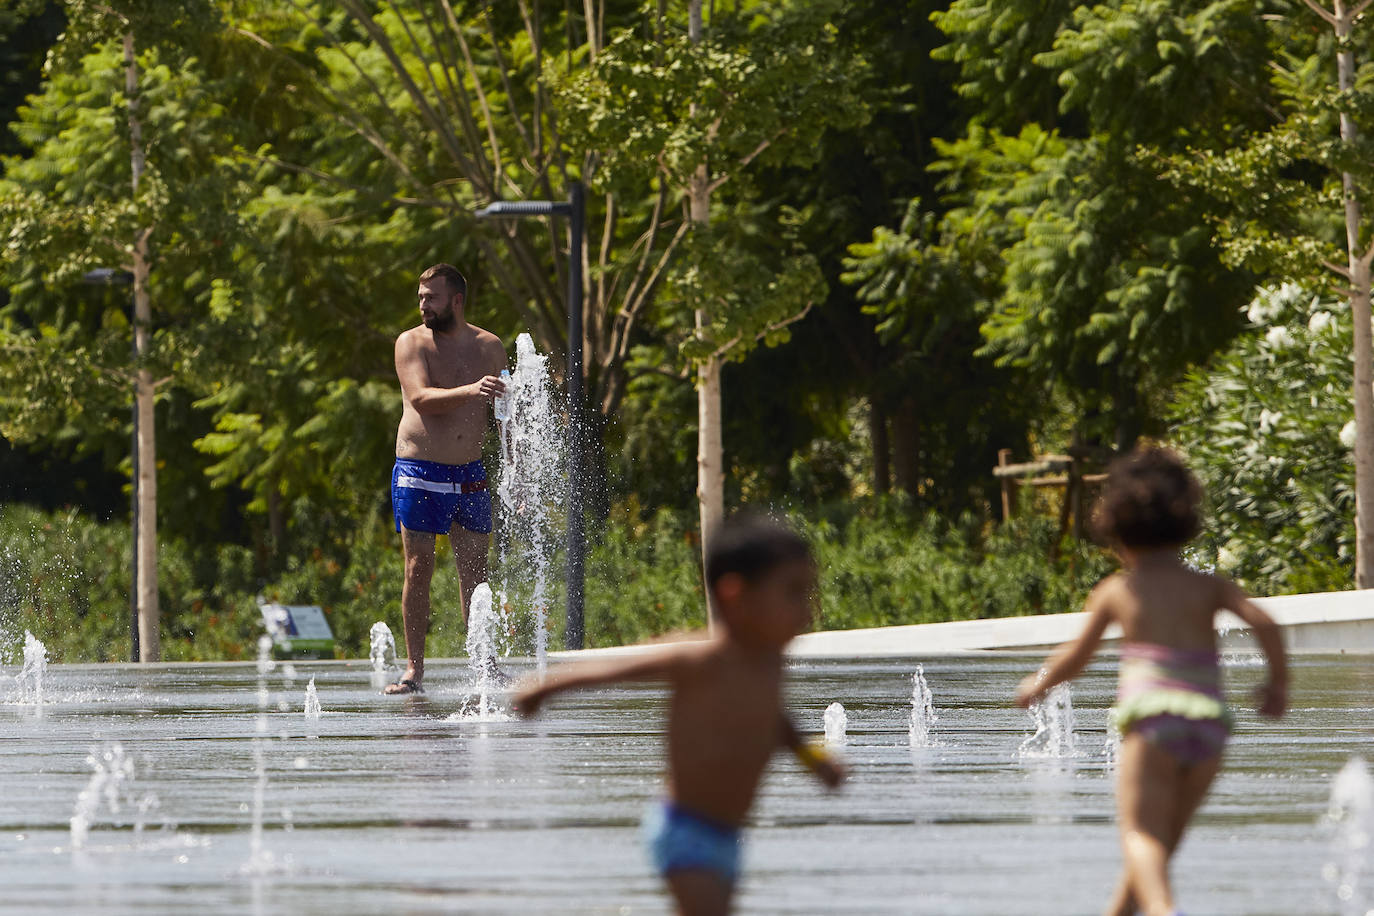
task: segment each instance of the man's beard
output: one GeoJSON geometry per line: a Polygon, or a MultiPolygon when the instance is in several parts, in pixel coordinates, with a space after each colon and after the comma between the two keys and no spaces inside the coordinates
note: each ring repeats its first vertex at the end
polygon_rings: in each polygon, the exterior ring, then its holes
{"type": "Polygon", "coordinates": [[[430,318],[423,319],[425,326],[431,330],[443,333],[452,330],[456,323],[456,316],[451,306],[447,311],[441,314],[437,314],[430,318]]]}

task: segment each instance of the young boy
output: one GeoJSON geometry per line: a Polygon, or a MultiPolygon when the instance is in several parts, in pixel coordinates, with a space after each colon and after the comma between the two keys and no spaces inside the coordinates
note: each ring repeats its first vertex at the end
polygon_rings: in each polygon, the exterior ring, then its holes
{"type": "Polygon", "coordinates": [[[721,625],[710,640],[664,648],[624,659],[568,665],[519,693],[514,704],[523,715],[533,715],[547,698],[562,691],[627,680],[666,680],[671,688],[667,740],[668,748],[667,800],[645,820],[646,835],[654,863],[675,898],[680,914],[728,914],[738,870],[741,826],[749,810],[765,765],[778,747],[790,747],[833,789],[844,777],[839,767],[805,746],[782,708],[781,687],[784,646],[809,625],[817,573],[808,545],[793,530],[757,516],[728,520],[708,545],[705,580],[717,608],[721,625]]]}
{"type": "Polygon", "coordinates": [[[1179,558],[1180,548],[1198,532],[1201,488],[1173,452],[1148,448],[1114,462],[1096,518],[1098,530],[1114,546],[1125,568],[1098,585],[1085,602],[1089,618],[1081,637],[1057,650],[1041,673],[1029,675],[1018,688],[1016,703],[1027,707],[1056,685],[1075,677],[1092,657],[1109,623],[1120,624],[1123,640],[1114,720],[1123,735],[1118,770],[1117,803],[1125,870],[1106,912],[1128,916],[1138,911],[1150,916],[1176,914],[1167,865],[1218,771],[1232,716],[1222,700],[1214,616],[1221,609],[1229,609],[1249,625],[1266,655],[1270,678],[1260,691],[1260,713],[1274,718],[1283,714],[1287,700],[1287,667],[1283,643],[1276,624],[1231,581],[1189,569],[1179,558]]]}

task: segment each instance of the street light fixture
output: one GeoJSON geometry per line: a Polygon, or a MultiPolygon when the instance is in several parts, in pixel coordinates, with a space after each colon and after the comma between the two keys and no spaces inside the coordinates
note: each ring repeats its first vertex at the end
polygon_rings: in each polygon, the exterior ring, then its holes
{"type": "MultiPolygon", "coordinates": [[[[138,620],[138,578],[139,476],[138,470],[139,458],[139,415],[136,393],[133,399],[131,446],[132,464],[131,485],[131,561],[130,620],[131,662],[140,662],[140,644],[138,620]]],[[[134,279],[133,274],[124,270],[112,268],[98,268],[86,272],[82,278],[83,284],[105,286],[111,285],[132,287],[134,279]]],[[[138,357],[136,336],[132,344],[133,356],[138,357]]],[[[131,302],[131,327],[134,320],[133,306],[131,302]]]]}
{"type": "Polygon", "coordinates": [[[571,182],[569,201],[496,201],[475,213],[479,218],[520,218],[530,216],[569,216],[569,253],[567,389],[569,406],[569,422],[567,442],[569,477],[567,501],[567,541],[565,646],[569,649],[582,649],[584,641],[585,533],[584,529],[581,432],[583,392],[582,299],[582,255],[585,214],[584,189],[581,182],[571,182]]]}

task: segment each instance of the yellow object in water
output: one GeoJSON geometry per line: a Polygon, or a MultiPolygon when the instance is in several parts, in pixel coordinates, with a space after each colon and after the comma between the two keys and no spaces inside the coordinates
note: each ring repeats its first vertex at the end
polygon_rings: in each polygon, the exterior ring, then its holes
{"type": "Polygon", "coordinates": [[[793,752],[799,761],[813,771],[817,771],[821,766],[832,762],[830,756],[824,749],[824,743],[818,739],[799,744],[793,748],[793,752]]]}

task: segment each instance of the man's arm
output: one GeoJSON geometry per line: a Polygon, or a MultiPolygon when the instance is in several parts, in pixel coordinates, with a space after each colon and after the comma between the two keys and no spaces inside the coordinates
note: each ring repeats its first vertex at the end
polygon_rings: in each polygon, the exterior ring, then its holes
{"type": "Polygon", "coordinates": [[[452,388],[436,387],[432,385],[419,340],[413,334],[407,333],[398,337],[395,347],[395,364],[404,399],[419,413],[427,414],[448,412],[475,399],[489,400],[504,390],[504,385],[498,375],[489,374],[472,383],[452,388]]]}

